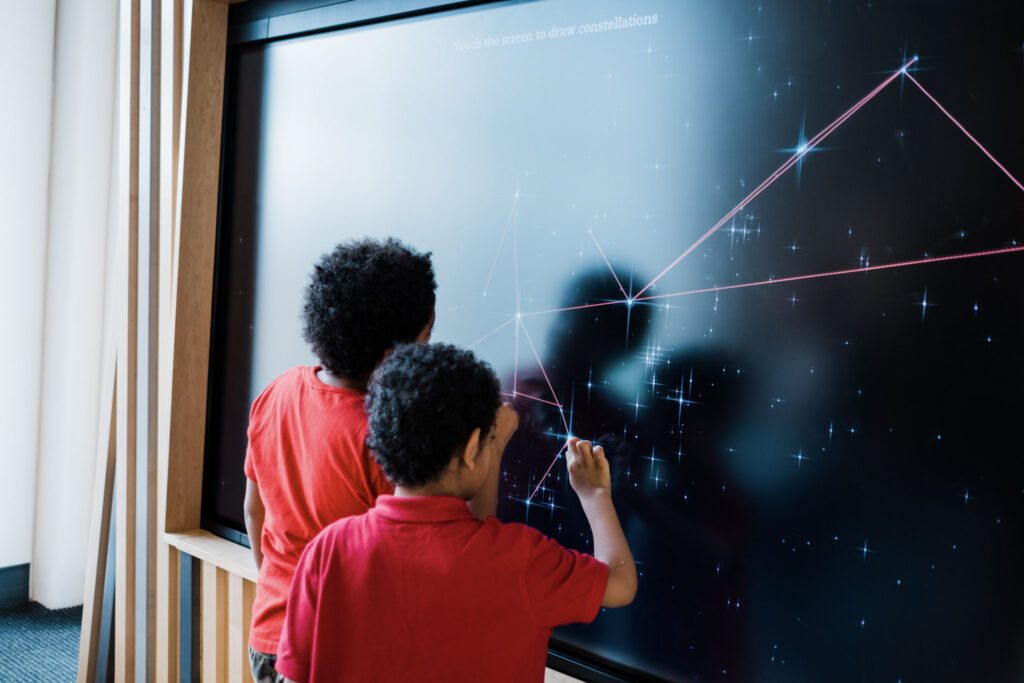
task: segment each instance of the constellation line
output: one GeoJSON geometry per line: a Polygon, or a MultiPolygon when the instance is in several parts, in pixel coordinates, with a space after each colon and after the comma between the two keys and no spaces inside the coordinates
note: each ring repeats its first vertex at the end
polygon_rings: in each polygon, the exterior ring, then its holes
{"type": "Polygon", "coordinates": [[[985,154],[987,158],[993,162],[1021,191],[1024,191],[1024,185],[975,138],[931,93],[925,89],[921,83],[910,74],[906,73],[906,77],[962,132],[985,154]]]}
{"type": "Polygon", "coordinates": [[[542,403],[561,409],[564,407],[561,404],[551,401],[520,392],[515,393],[501,392],[500,395],[511,398],[522,398],[542,403]]]}
{"type": "Polygon", "coordinates": [[[712,235],[791,168],[864,106],[901,75],[907,75],[907,68],[915,63],[919,57],[915,56],[902,67],[891,74],[863,98],[803,145],[786,161],[717,222],[636,294],[634,298],[639,297],[712,235]]]}
{"type": "Polygon", "coordinates": [[[564,443],[561,447],[544,473],[538,481],[533,490],[526,500],[528,505],[541,487],[560,457],[563,451],[566,449],[567,443],[564,443]]]}
{"type": "Polygon", "coordinates": [[[517,209],[518,199],[518,195],[516,195],[513,200],[512,208],[504,226],[502,233],[483,291],[483,295],[486,296],[489,289],[504,242],[507,236],[509,226],[517,209]]]}
{"type": "MultiPolygon", "coordinates": [[[[519,325],[525,336],[540,370],[547,384],[553,399],[560,404],[561,403],[555,391],[538,353],[535,347],[531,337],[525,325],[520,319],[519,325]]],[[[569,426],[564,414],[564,411],[559,404],[559,414],[567,435],[569,432],[569,426]]]]}
{"type": "Polygon", "coordinates": [[[630,296],[628,295],[610,262],[592,230],[587,230],[601,256],[608,267],[620,291],[627,300],[630,296]]]}
{"type": "Polygon", "coordinates": [[[467,347],[470,350],[509,325],[517,319],[513,317],[507,320],[491,331],[467,347]]]}
{"type": "Polygon", "coordinates": [[[562,312],[608,306],[625,303],[629,299],[613,300],[590,303],[566,307],[527,312],[522,314],[522,317],[531,317],[562,312]]]}
{"type": "Polygon", "coordinates": [[[918,259],[864,267],[860,267],[771,279],[683,291],[679,292],[647,296],[636,301],[644,301],[754,287],[778,284],[789,282],[824,278],[920,265],[1024,252],[1024,246],[1010,247],[943,256],[918,259]]]}

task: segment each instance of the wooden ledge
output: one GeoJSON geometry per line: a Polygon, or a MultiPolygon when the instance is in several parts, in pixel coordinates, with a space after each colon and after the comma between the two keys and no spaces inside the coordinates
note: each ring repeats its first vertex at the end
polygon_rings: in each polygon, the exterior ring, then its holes
{"type": "Polygon", "coordinates": [[[216,536],[202,529],[176,533],[164,533],[164,539],[168,544],[189,555],[214,565],[232,574],[253,582],[257,582],[258,574],[251,551],[243,546],[216,536]]]}

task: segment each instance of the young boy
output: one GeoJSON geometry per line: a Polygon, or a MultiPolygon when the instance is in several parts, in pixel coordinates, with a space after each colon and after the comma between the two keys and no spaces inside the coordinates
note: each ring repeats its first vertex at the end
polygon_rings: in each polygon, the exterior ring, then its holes
{"type": "Polygon", "coordinates": [[[543,681],[549,633],[557,625],[594,620],[599,608],[625,606],[633,600],[637,585],[636,569],[612,503],[609,465],[601,448],[570,438],[567,459],[570,479],[593,530],[595,557],[568,550],[527,526],[475,519],[465,502],[484,491],[496,491],[501,455],[518,421],[510,406],[500,404],[498,382],[490,367],[468,352],[446,344],[399,346],[374,374],[367,398],[370,426],[369,443],[388,477],[396,484],[394,495],[382,495],[370,512],[333,523],[308,545],[296,570],[278,653],[278,670],[290,680],[314,683],[329,681],[543,681]]]}
{"type": "Polygon", "coordinates": [[[251,546],[259,572],[258,588],[253,608],[250,644],[250,661],[256,682],[281,681],[274,665],[292,575],[304,547],[322,528],[341,518],[366,512],[380,495],[393,490],[365,445],[367,422],[364,406],[365,386],[372,371],[396,342],[428,341],[434,318],[436,284],[429,254],[418,253],[394,239],[383,241],[364,240],[341,244],[318,261],[308,286],[303,310],[304,336],[321,363],[316,367],[294,367],[275,379],[253,403],[248,431],[249,442],[244,468],[247,479],[244,513],[251,546]]]}

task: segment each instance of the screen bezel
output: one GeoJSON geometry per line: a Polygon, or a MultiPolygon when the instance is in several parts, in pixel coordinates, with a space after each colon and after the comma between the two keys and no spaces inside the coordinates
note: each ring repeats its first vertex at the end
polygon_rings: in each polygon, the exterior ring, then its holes
{"type": "MultiPolygon", "coordinates": [[[[233,190],[232,165],[233,156],[232,135],[238,105],[234,86],[237,73],[237,56],[241,50],[280,40],[316,34],[349,30],[389,22],[427,17],[442,13],[490,8],[496,6],[534,2],[538,0],[467,0],[459,2],[439,2],[433,0],[343,0],[327,3],[322,0],[250,0],[245,3],[232,5],[229,14],[221,146],[221,156],[211,326],[210,368],[218,361],[224,342],[224,320],[227,304],[224,279],[222,238],[232,220],[230,199],[233,190]]],[[[547,667],[581,680],[596,683],[620,683],[624,681],[663,681],[644,672],[624,667],[592,653],[563,642],[553,635],[549,643],[547,667]]],[[[209,508],[212,458],[204,457],[201,527],[218,536],[247,547],[251,547],[248,535],[231,527],[215,516],[209,508]]],[[[208,457],[217,451],[216,439],[222,427],[219,404],[213,399],[225,390],[218,373],[209,372],[204,453],[208,457]]]]}

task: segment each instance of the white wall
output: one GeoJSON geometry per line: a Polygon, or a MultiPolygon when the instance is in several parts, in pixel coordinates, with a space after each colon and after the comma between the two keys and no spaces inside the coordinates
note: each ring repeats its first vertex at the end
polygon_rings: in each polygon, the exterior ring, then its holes
{"type": "Polygon", "coordinates": [[[117,0],[58,0],[51,159],[41,405],[31,586],[31,598],[51,608],[81,604],[96,458],[105,294],[108,269],[111,181],[117,29],[117,0]]]}
{"type": "Polygon", "coordinates": [[[31,563],[31,597],[52,609],[81,603],[96,451],[101,350],[111,339],[104,339],[105,294],[110,285],[113,224],[111,206],[117,13],[117,0],[0,0],[0,90],[4,101],[0,113],[0,483],[0,567],[31,563]]]}
{"type": "Polygon", "coordinates": [[[0,91],[3,103],[0,113],[0,529],[0,568],[31,562],[42,350],[48,183],[55,16],[55,0],[0,0],[0,91]]]}

